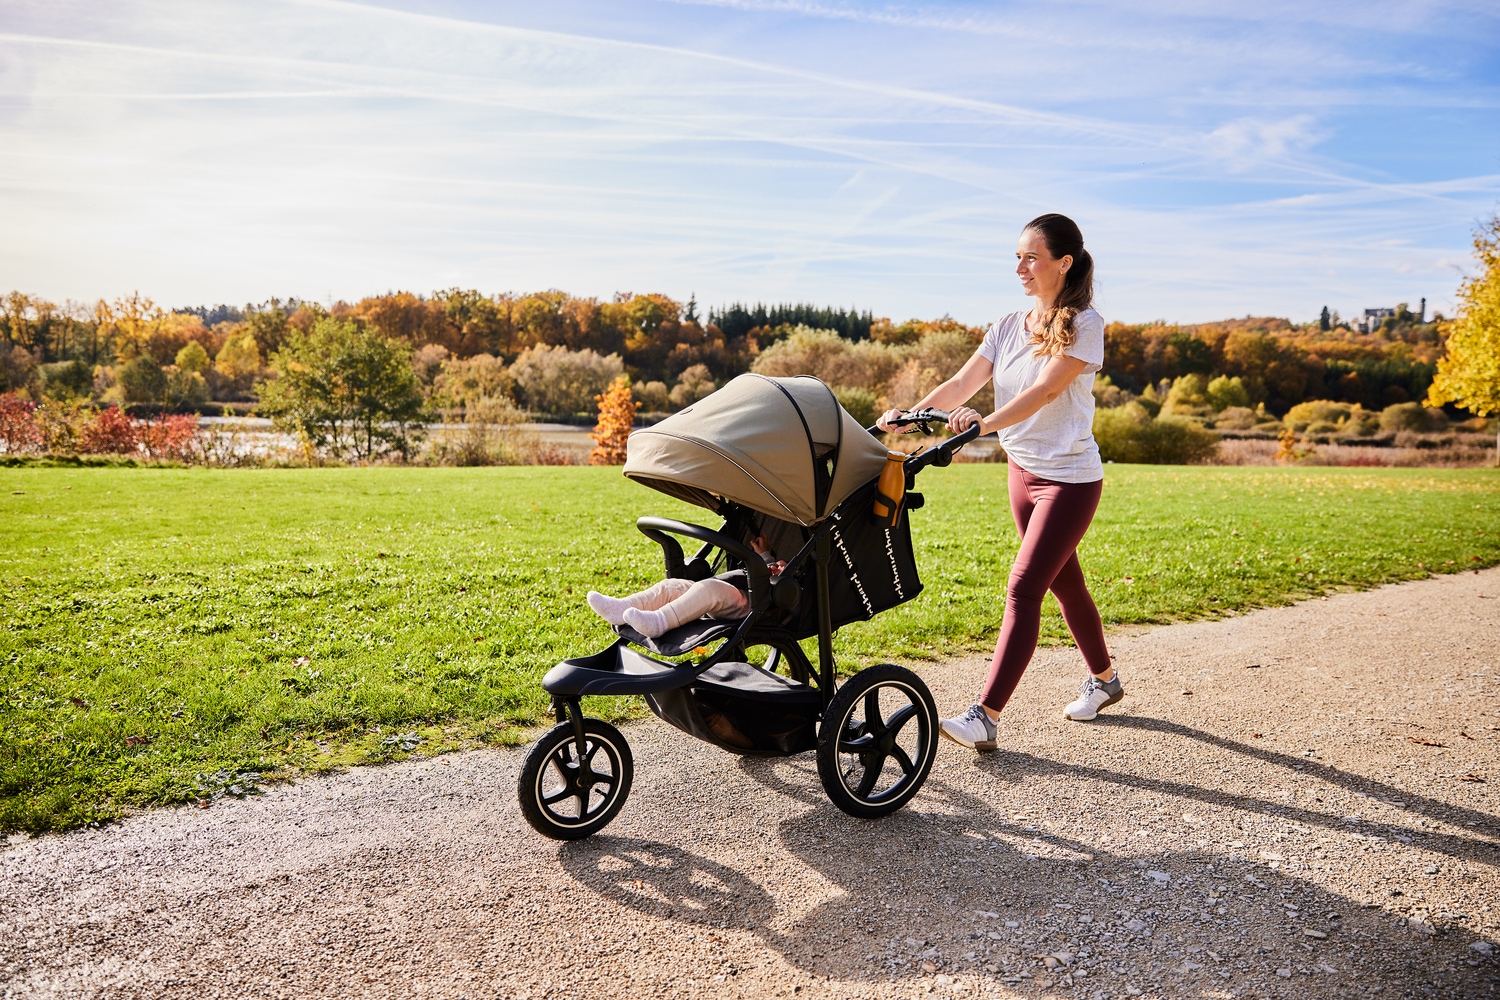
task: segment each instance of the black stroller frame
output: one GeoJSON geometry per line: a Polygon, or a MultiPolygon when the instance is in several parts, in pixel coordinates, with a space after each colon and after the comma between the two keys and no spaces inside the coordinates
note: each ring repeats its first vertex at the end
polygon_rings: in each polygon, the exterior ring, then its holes
{"type": "MultiPolygon", "coordinates": [[[[666,577],[701,581],[713,575],[718,564],[746,573],[750,613],[739,621],[696,620],[652,640],[622,624],[615,643],[595,654],[563,660],[542,679],[558,723],[531,748],[520,775],[519,798],[524,816],[538,832],[561,841],[587,837],[611,822],[628,796],[635,766],[627,741],[615,726],[583,715],[583,697],[641,695],[655,714],[688,733],[738,755],[785,756],[816,750],[820,780],[835,805],[851,815],[872,819],[898,810],[917,793],[931,769],[938,739],[936,706],[924,682],[911,670],[889,663],[870,667],[837,685],[833,637],[838,626],[879,613],[857,579],[861,611],[835,616],[831,568],[838,559],[855,566],[844,539],[868,528],[872,504],[887,504],[885,550],[894,568],[899,560],[889,537],[899,532],[910,553],[907,512],[923,505],[922,495],[911,492],[917,474],[928,466],[944,467],[979,431],[978,425],[903,460],[904,496],[892,502],[871,482],[853,492],[822,520],[802,528],[803,542],[774,582],[763,559],[744,540],[758,533],[753,511],[725,501],[720,510],[726,520],[721,530],[661,517],[639,517],[636,527],[662,549],[666,577]],[[747,662],[747,649],[769,647],[764,667],[747,662]],[[817,637],[817,664],[810,662],[799,641],[817,637]],[[702,543],[692,557],[686,557],[678,537],[702,543]],[[808,598],[816,610],[815,624],[807,613],[808,598]]],[[[895,424],[916,424],[925,432],[950,415],[930,409],[902,415],[895,424]]],[[[912,598],[922,589],[911,561],[911,592],[889,600],[885,608],[912,598]]]]}

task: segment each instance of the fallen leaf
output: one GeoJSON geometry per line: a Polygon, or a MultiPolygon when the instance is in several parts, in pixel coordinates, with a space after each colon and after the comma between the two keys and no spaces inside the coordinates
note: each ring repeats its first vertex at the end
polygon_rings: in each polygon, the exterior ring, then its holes
{"type": "Polygon", "coordinates": [[[1465,739],[1472,741],[1478,739],[1468,734],[1464,731],[1460,731],[1459,736],[1465,739]]]}
{"type": "Polygon", "coordinates": [[[1183,690],[1182,693],[1183,696],[1190,696],[1194,693],[1190,690],[1183,690]]]}
{"type": "Polygon", "coordinates": [[[74,706],[80,709],[88,709],[88,704],[84,699],[74,696],[69,699],[74,706]]]}
{"type": "Polygon", "coordinates": [[[1443,743],[1413,736],[1406,736],[1407,740],[1420,745],[1436,747],[1446,747],[1443,743]]]}
{"type": "Polygon", "coordinates": [[[150,736],[141,735],[139,736],[127,736],[125,742],[127,746],[134,746],[148,744],[151,740],[150,736]]]}
{"type": "Polygon", "coordinates": [[[1469,772],[1459,776],[1459,780],[1470,782],[1479,782],[1483,783],[1486,780],[1482,774],[1475,772],[1469,772]]]}

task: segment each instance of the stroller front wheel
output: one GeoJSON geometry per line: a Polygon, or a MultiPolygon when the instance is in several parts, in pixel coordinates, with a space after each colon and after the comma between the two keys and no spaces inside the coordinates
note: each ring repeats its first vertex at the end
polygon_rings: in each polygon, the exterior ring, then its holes
{"type": "Polygon", "coordinates": [[[913,797],[925,781],[934,760],[938,736],[936,705],[925,683],[914,672],[894,664],[879,664],[859,672],[839,688],[829,705],[819,731],[817,756],[820,779],[832,802],[845,813],[862,818],[876,818],[895,812],[913,797]]]}
{"type": "Polygon", "coordinates": [[[628,796],[633,778],[633,759],[628,744],[618,729],[602,720],[589,718],[583,720],[584,746],[580,755],[572,723],[561,723],[550,730],[529,750],[519,778],[519,803],[526,820],[540,834],[556,840],[572,840],[586,838],[604,827],[616,816],[628,796]]]}

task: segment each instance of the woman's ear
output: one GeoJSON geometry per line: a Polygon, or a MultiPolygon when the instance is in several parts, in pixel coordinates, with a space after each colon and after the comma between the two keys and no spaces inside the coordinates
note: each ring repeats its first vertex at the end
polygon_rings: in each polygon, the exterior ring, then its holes
{"type": "Polygon", "coordinates": [[[1065,275],[1072,265],[1074,258],[1070,255],[1064,255],[1059,261],[1059,269],[1061,274],[1065,275]]]}

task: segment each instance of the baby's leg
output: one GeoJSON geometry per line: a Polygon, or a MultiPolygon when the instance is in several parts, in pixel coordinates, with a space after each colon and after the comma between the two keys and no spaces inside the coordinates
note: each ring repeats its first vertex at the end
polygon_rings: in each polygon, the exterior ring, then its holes
{"type": "Polygon", "coordinates": [[[632,608],[654,610],[687,592],[692,585],[692,581],[677,579],[667,579],[643,591],[621,598],[614,598],[589,590],[586,600],[590,607],[611,625],[619,625],[625,622],[624,612],[632,608]]]}
{"type": "Polygon", "coordinates": [[[710,579],[697,582],[679,596],[655,609],[638,608],[626,610],[624,618],[626,622],[648,637],[656,637],[675,627],[706,615],[718,619],[730,620],[744,617],[748,612],[748,598],[740,589],[722,580],[710,579]]]}

